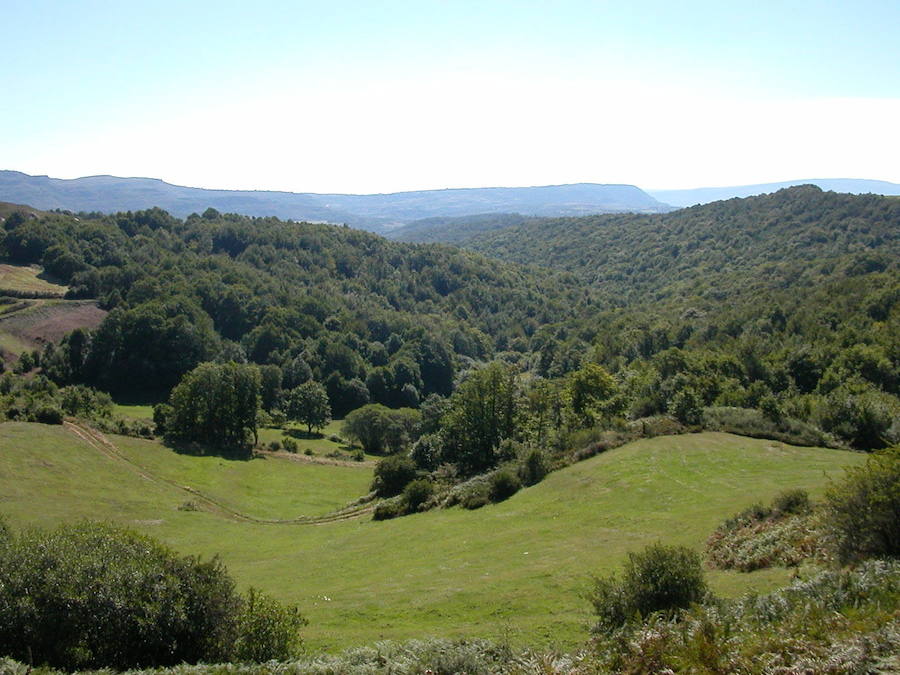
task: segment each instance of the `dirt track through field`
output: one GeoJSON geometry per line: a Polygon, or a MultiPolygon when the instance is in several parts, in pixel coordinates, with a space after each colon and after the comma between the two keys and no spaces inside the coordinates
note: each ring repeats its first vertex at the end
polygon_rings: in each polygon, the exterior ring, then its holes
{"type": "Polygon", "coordinates": [[[231,520],[264,524],[286,525],[291,524],[316,525],[357,518],[372,512],[375,507],[371,504],[352,504],[333,512],[317,516],[302,516],[290,519],[268,519],[255,517],[230,508],[213,498],[189,486],[181,485],[174,481],[153,474],[126,456],[101,432],[81,422],[66,420],[63,424],[66,429],[86,444],[99,452],[112,461],[119,463],[143,479],[175,489],[188,495],[197,506],[210,513],[231,520]]]}

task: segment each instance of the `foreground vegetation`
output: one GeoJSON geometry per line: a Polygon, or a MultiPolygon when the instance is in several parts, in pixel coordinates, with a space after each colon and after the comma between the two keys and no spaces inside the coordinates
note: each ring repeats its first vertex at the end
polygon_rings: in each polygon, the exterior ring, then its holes
{"type": "MultiPolygon", "coordinates": [[[[898,554],[895,458],[847,452],[887,447],[900,440],[900,304],[896,200],[832,195],[806,187],[654,217],[563,219],[526,240],[521,233],[549,224],[527,219],[516,227],[531,249],[512,255],[499,231],[484,250],[526,262],[552,262],[559,270],[527,268],[444,247],[397,244],[345,228],[204,212],[179,221],[159,210],[112,215],[8,213],[0,249],[25,300],[0,299],[0,447],[0,493],[14,533],[30,526],[67,527],[84,516],[134,528],[185,555],[222,556],[243,593],[252,586],[303,609],[309,648],[331,650],[388,639],[502,637],[497,643],[421,641],[271,667],[341,673],[354,658],[360,669],[413,667],[443,659],[437,670],[624,672],[866,672],[896,645],[897,566],[865,560],[898,554]],[[83,312],[55,333],[31,320],[55,304],[83,312]],[[41,268],[67,289],[65,300],[40,299],[41,268]],[[766,593],[787,582],[792,565],[806,582],[775,595],[729,600],[751,591],[766,593]],[[824,488],[839,469],[864,465],[839,487],[824,488]],[[860,567],[821,575],[810,566],[838,562],[860,567]],[[714,571],[698,569],[704,542],[714,571]],[[556,661],[549,648],[583,653],[556,661]],[[670,580],[686,593],[655,592],[670,580]],[[582,649],[591,624],[599,629],[589,649],[582,649]]],[[[49,662],[71,667],[99,665],[103,647],[77,644],[49,662]]],[[[26,562],[41,545],[37,534],[14,534],[3,545],[26,562]]],[[[267,657],[226,651],[203,659],[259,660],[267,657]]],[[[17,617],[18,595],[0,605],[17,617]]]]}
{"type": "MultiPolygon", "coordinates": [[[[279,659],[263,666],[179,666],[178,672],[394,673],[398,672],[611,673],[718,672],[760,674],[791,672],[860,673],[895,666],[900,639],[900,561],[876,558],[896,556],[900,521],[890,517],[900,505],[900,447],[871,458],[828,487],[825,497],[825,546],[839,559],[857,561],[853,568],[810,569],[776,592],[723,600],[709,591],[697,552],[682,546],[655,544],[629,554],[621,580],[615,576],[597,578],[587,595],[596,615],[595,638],[573,655],[515,647],[508,642],[424,640],[399,644],[382,642],[373,647],[291,660],[304,621],[295,608],[284,607],[252,590],[240,599],[219,563],[179,557],[144,536],[103,526],[64,526],[53,532],[0,530],[0,650],[17,658],[58,667],[167,665],[185,661],[230,659],[234,664],[279,659]]],[[[772,512],[796,516],[810,508],[806,493],[794,488],[775,497],[772,512]]],[[[7,658],[1,665],[5,672],[19,672],[24,666],[7,658]]]]}
{"type": "MultiPolygon", "coordinates": [[[[65,427],[23,423],[0,423],[0,491],[5,497],[3,508],[13,526],[51,526],[84,518],[111,520],[151,534],[183,554],[220,555],[241,589],[253,585],[283,601],[298,604],[310,623],[303,631],[309,649],[337,648],[412,637],[507,637],[516,644],[574,649],[586,638],[590,608],[579,596],[589,585],[589,574],[617,569],[629,553],[660,540],[701,550],[707,537],[724,518],[790,487],[805,487],[815,498],[822,495],[828,475],[838,476],[844,466],[861,464],[865,456],[842,451],[792,447],[775,442],[710,433],[646,439],[609,451],[559,471],[501,503],[473,511],[457,508],[437,510],[385,522],[357,519],[334,519],[319,525],[265,523],[236,519],[199,501],[197,492],[249,516],[280,519],[324,513],[353,501],[371,480],[371,466],[305,464],[274,457],[245,460],[177,454],[152,441],[112,436],[106,438],[134,463],[128,465],[81,440],[65,427]],[[197,503],[196,510],[183,508],[190,500],[197,503]],[[345,483],[337,472],[349,472],[345,483]]],[[[749,575],[732,571],[711,571],[709,584],[718,595],[735,596],[751,588],[766,592],[787,580],[789,571],[769,568],[749,575]]]]}

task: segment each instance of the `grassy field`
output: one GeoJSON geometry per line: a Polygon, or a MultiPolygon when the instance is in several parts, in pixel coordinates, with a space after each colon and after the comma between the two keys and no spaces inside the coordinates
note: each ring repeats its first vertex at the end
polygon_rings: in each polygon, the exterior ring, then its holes
{"type": "MultiPolygon", "coordinates": [[[[258,430],[259,442],[264,446],[274,441],[283,442],[287,437],[297,441],[298,445],[298,454],[311,454],[315,456],[327,456],[336,452],[347,454],[353,454],[356,449],[349,446],[344,442],[337,442],[330,439],[334,437],[340,437],[343,420],[333,420],[317,434],[310,437],[303,425],[289,423],[285,428],[265,427],[258,430]],[[307,449],[311,453],[304,453],[307,449]]],[[[153,406],[140,404],[114,404],[114,414],[123,417],[142,420],[153,420],[153,406]]],[[[377,462],[378,456],[368,455],[365,460],[377,462]]]]}
{"type": "Polygon", "coordinates": [[[22,293],[53,294],[61,297],[67,292],[68,287],[56,282],[45,275],[41,267],[0,263],[0,295],[5,291],[14,291],[22,293]]]}
{"type": "Polygon", "coordinates": [[[142,420],[153,420],[153,405],[123,404],[115,404],[113,410],[114,414],[118,416],[142,420]]]}
{"type": "MultiPolygon", "coordinates": [[[[373,522],[366,517],[314,525],[242,522],[213,511],[179,511],[186,498],[182,484],[211,495],[233,507],[261,517],[289,518],[336,508],[364,492],[371,468],[314,465],[274,458],[239,462],[174,454],[152,442],[109,437],[127,461],[110,458],[62,428],[8,422],[0,426],[0,510],[16,525],[53,523],[87,517],[109,519],[145,530],[185,553],[220,554],[241,585],[253,585],[301,606],[311,623],[304,631],[311,648],[336,648],[390,638],[432,635],[501,637],[516,642],[570,649],[586,640],[590,613],[581,595],[591,574],[618,569],[627,553],[659,540],[701,548],[706,537],[725,516],[789,487],[803,487],[818,496],[830,476],[840,476],[842,467],[862,462],[862,455],[830,450],[791,447],[775,442],[711,433],[642,440],[562,470],[504,503],[469,512],[458,509],[435,511],[386,522],[373,522]]],[[[756,573],[710,572],[710,580],[717,593],[735,595],[749,589],[767,590],[788,580],[788,570],[770,570],[756,573]]]]}

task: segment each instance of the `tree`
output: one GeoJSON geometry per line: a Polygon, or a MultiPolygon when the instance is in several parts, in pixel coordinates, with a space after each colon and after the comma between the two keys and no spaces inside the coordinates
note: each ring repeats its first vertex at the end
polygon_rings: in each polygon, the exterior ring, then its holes
{"type": "Polygon", "coordinates": [[[607,412],[606,408],[609,401],[617,392],[618,388],[614,379],[601,365],[590,363],[570,374],[568,378],[568,391],[570,398],[572,410],[579,424],[586,427],[595,425],[598,417],[607,412]]]}
{"type": "Polygon", "coordinates": [[[421,415],[417,410],[405,408],[393,410],[379,404],[368,404],[349,413],[345,419],[342,430],[346,436],[359,442],[367,453],[380,454],[389,448],[394,451],[399,451],[417,438],[421,415]]]}
{"type": "Polygon", "coordinates": [[[236,592],[234,583],[217,557],[209,561],[180,556],[149,537],[107,525],[87,523],[64,525],[53,531],[34,529],[11,533],[0,523],[0,653],[17,659],[72,670],[111,668],[118,670],[199,662],[222,662],[234,659],[260,661],[290,658],[299,645],[298,630],[305,622],[294,607],[286,607],[252,589],[244,598],[236,592]]]}
{"type": "Polygon", "coordinates": [[[203,363],[187,374],[172,392],[169,401],[172,411],[166,422],[166,430],[173,437],[184,440],[202,442],[222,447],[233,448],[247,446],[248,435],[252,435],[254,445],[257,441],[257,410],[259,406],[260,378],[259,369],[253,365],[230,363],[225,364],[203,363]]]}
{"type": "Polygon", "coordinates": [[[473,474],[491,468],[497,462],[496,451],[503,439],[512,437],[516,430],[516,413],[515,376],[513,370],[497,361],[482,369],[474,372],[460,386],[450,399],[450,408],[443,420],[443,428],[445,459],[457,464],[464,474],[473,474]]]}
{"type": "Polygon", "coordinates": [[[379,461],[375,468],[372,488],[380,497],[390,497],[400,494],[408,484],[416,478],[416,466],[410,458],[399,455],[392,455],[379,461]]]}
{"type": "Polygon", "coordinates": [[[827,515],[824,521],[830,532],[839,558],[843,563],[870,557],[886,556],[900,557],[900,445],[871,455],[864,466],[849,469],[845,478],[841,482],[830,485],[826,494],[825,511],[827,515]]]}
{"type": "Polygon", "coordinates": [[[276,365],[270,365],[260,366],[261,384],[261,405],[264,410],[271,411],[276,405],[281,394],[281,390],[283,374],[281,368],[276,365]]]}
{"type": "Polygon", "coordinates": [[[299,421],[307,425],[308,433],[312,434],[314,428],[317,431],[327,425],[331,420],[331,410],[327,393],[321,384],[312,380],[309,380],[291,390],[287,397],[286,412],[289,418],[299,421]]]}

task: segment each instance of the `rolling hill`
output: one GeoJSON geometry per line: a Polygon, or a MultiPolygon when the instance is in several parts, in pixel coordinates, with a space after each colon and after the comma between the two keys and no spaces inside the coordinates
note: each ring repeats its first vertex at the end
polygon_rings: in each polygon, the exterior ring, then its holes
{"type": "Polygon", "coordinates": [[[891,196],[900,195],[900,184],[877,180],[855,179],[804,179],[798,180],[749,185],[671,190],[648,190],[649,194],[659,200],[676,207],[685,207],[738,197],[748,197],[775,192],[784,188],[808,184],[815,185],[823,190],[854,194],[873,194],[891,196]]]}
{"type": "Polygon", "coordinates": [[[583,280],[626,303],[688,293],[719,301],[734,293],[812,285],[813,280],[801,277],[840,275],[857,260],[860,268],[848,271],[851,276],[894,267],[900,255],[900,201],[876,195],[850,195],[824,191],[814,186],[798,186],[761,196],[721,201],[658,215],[621,214],[576,218],[534,220],[495,231],[479,234],[461,242],[466,248],[507,261],[550,267],[578,275],[583,280]]]}
{"type": "MultiPolygon", "coordinates": [[[[270,457],[244,461],[177,455],[151,441],[101,435],[67,427],[10,422],[0,424],[0,508],[14,526],[47,525],[87,518],[108,520],[150,533],[186,554],[220,555],[243,587],[254,585],[282,599],[299,603],[311,624],[304,631],[310,648],[337,648],[391,638],[442,636],[507,636],[534,646],[573,647],[586,639],[589,608],[580,595],[590,575],[618,568],[627,553],[659,540],[698,548],[724,517],[789,487],[806,487],[814,496],[844,467],[861,463],[863,455],[709,433],[642,440],[561,470],[503,503],[472,512],[453,507],[380,523],[363,516],[315,524],[266,522],[237,517],[214,506],[220,502],[238,513],[270,519],[322,514],[359,496],[372,472],[369,468],[304,465],[270,457]]],[[[751,588],[765,590],[788,579],[787,569],[752,573],[710,572],[715,591],[732,596],[751,588]]]]}
{"type": "Polygon", "coordinates": [[[0,200],[31,204],[35,208],[110,213],[159,207],[178,217],[204,212],[208,208],[251,216],[269,216],[300,221],[343,223],[375,231],[385,231],[396,225],[426,218],[463,216],[475,213],[520,213],[543,216],[579,215],[609,212],[662,212],[670,209],[632,185],[579,184],[533,187],[449,189],[366,195],[301,193],[266,191],[216,190],[171,185],[159,179],[94,176],[68,180],[26,174],[14,171],[0,171],[0,200]]]}

